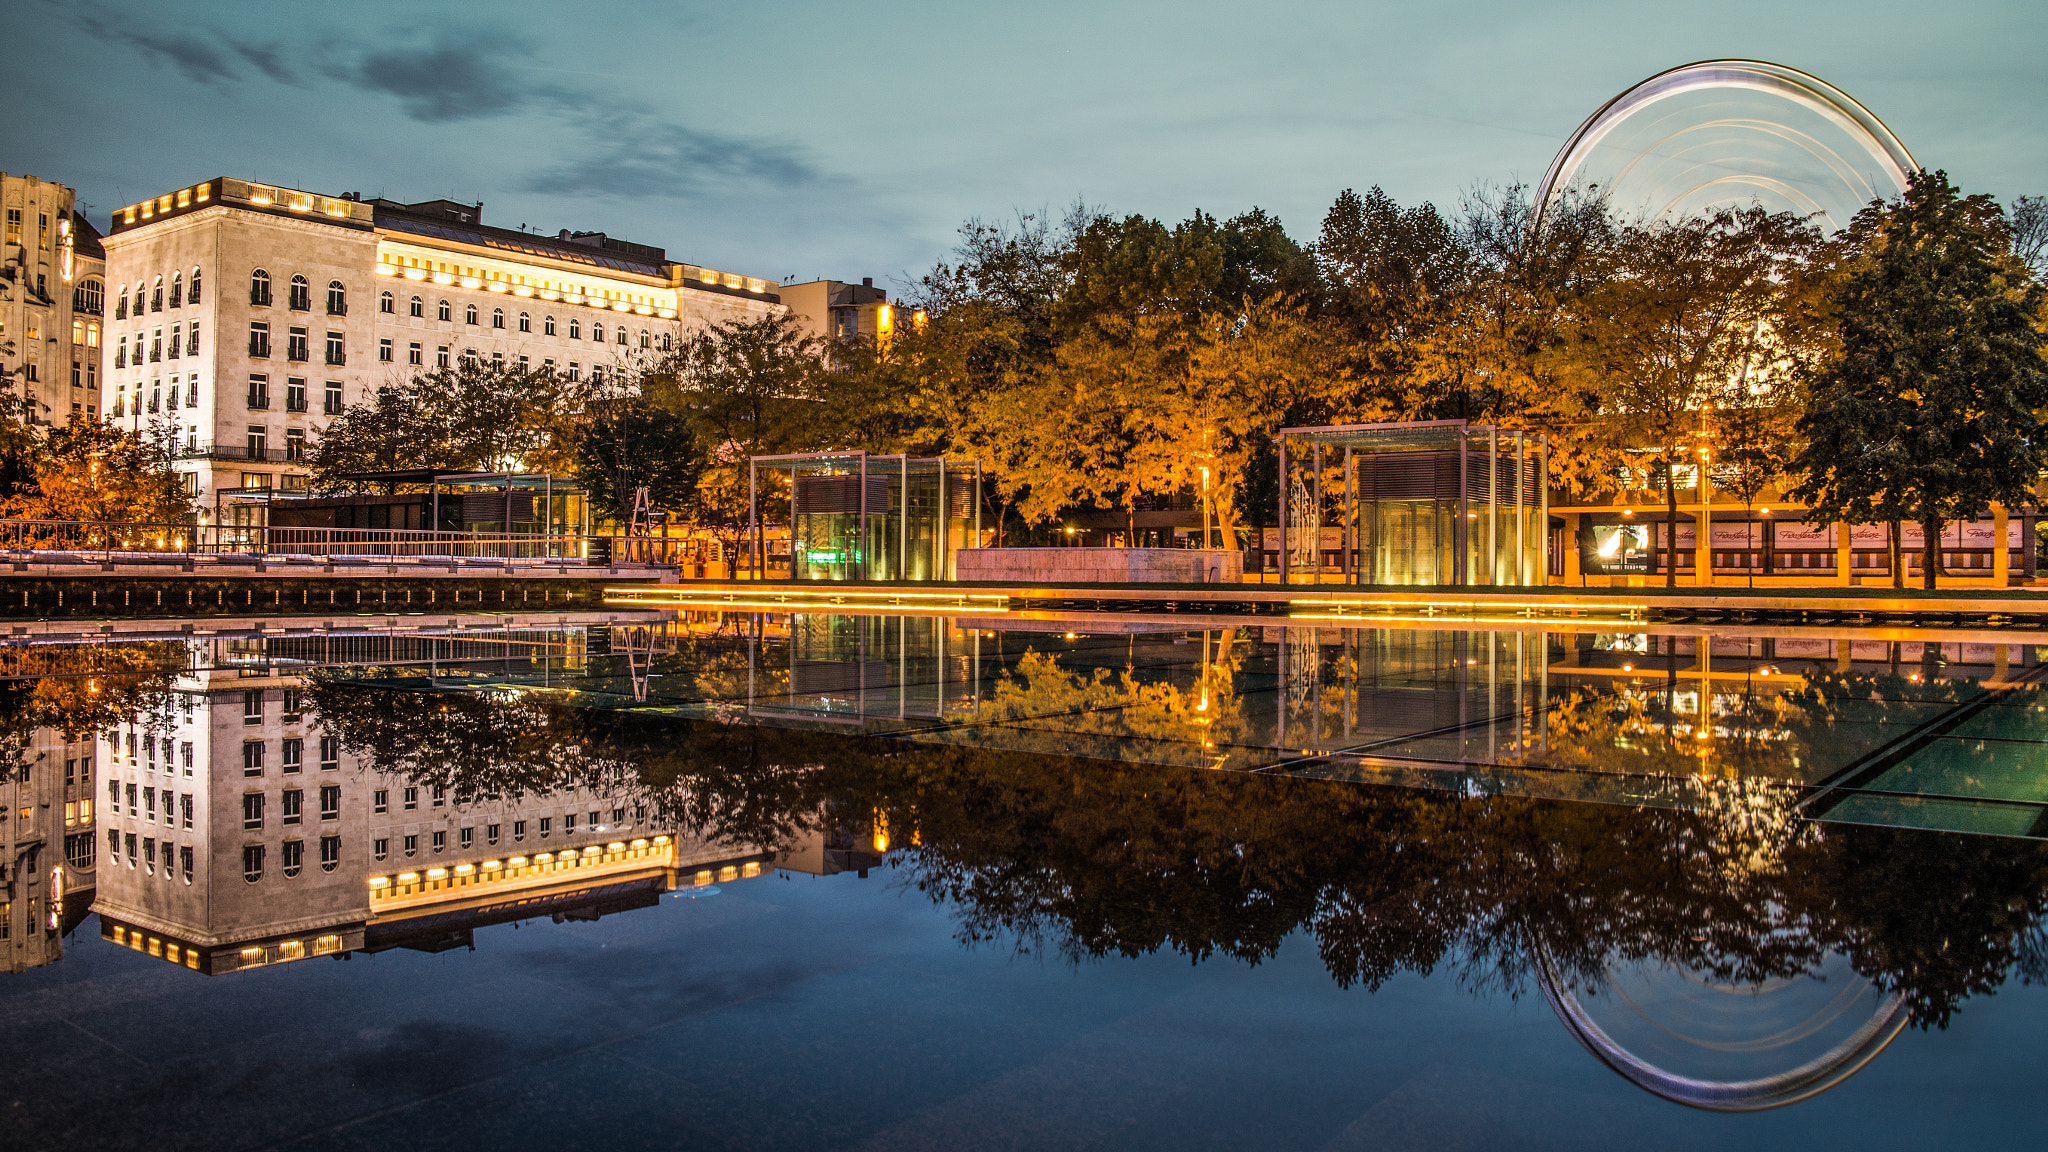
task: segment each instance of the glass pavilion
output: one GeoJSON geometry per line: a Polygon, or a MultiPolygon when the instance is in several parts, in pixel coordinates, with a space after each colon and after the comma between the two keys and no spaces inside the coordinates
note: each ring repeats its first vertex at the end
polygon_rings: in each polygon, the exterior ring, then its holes
{"type": "Polygon", "coordinates": [[[757,561],[766,558],[764,507],[769,485],[779,489],[773,498],[789,500],[790,580],[831,580],[935,581],[955,578],[954,556],[960,548],[979,545],[980,472],[979,463],[856,451],[753,457],[749,466],[749,541],[757,561]]]}

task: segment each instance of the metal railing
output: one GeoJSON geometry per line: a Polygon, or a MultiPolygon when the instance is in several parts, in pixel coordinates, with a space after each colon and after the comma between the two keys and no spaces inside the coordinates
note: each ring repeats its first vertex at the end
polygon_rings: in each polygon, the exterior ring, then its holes
{"type": "Polygon", "coordinates": [[[537,561],[596,566],[675,566],[693,558],[690,541],[653,538],[418,530],[40,520],[0,520],[0,551],[17,562],[29,560],[113,563],[202,556],[349,559],[436,561],[537,561]]]}

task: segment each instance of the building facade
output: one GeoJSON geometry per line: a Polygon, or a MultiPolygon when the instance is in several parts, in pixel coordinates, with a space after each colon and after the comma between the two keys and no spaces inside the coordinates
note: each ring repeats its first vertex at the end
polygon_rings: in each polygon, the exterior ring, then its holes
{"type": "Polygon", "coordinates": [[[180,445],[180,470],[204,520],[214,517],[222,495],[304,487],[306,451],[333,417],[385,385],[471,357],[511,366],[550,367],[579,379],[624,370],[673,347],[684,331],[723,320],[770,315],[783,309],[772,282],[670,261],[663,250],[594,233],[544,235],[483,225],[482,206],[435,201],[412,204],[323,194],[218,177],[118,210],[105,242],[111,302],[102,343],[111,349],[99,394],[101,414],[132,430],[167,429],[180,445]]]}
{"type": "Polygon", "coordinates": [[[830,280],[781,285],[776,292],[801,330],[810,336],[829,341],[866,337],[882,339],[893,329],[895,309],[888,303],[886,290],[874,287],[871,276],[857,285],[830,280]]]}
{"type": "Polygon", "coordinates": [[[104,254],[99,233],[75,209],[75,194],[69,187],[37,178],[0,173],[0,205],[4,205],[4,249],[0,249],[0,374],[9,390],[30,400],[28,418],[37,425],[63,424],[72,413],[93,414],[99,410],[100,350],[104,291],[104,254]]]}

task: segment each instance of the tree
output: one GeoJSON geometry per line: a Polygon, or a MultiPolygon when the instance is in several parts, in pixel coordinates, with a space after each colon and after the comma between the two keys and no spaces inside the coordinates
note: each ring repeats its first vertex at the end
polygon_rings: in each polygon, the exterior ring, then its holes
{"type": "Polygon", "coordinates": [[[330,424],[308,456],[316,491],[347,491],[357,484],[345,477],[354,473],[418,469],[497,472],[568,467],[586,388],[557,375],[551,368],[527,369],[464,355],[453,367],[431,369],[403,382],[381,386],[367,403],[352,405],[330,424]]]}
{"type": "Polygon", "coordinates": [[[1753,208],[1623,227],[1610,252],[1612,273],[1579,297],[1569,342],[1560,350],[1576,388],[1589,399],[1594,450],[1614,460],[1643,463],[1660,480],[1667,497],[1666,586],[1676,585],[1677,466],[1698,463],[1696,437],[1708,406],[1738,399],[1748,377],[1774,355],[1773,323],[1784,303],[1784,276],[1819,240],[1815,229],[1796,216],[1753,208]]]}
{"type": "Polygon", "coordinates": [[[2048,275],[2048,197],[2036,196],[2019,196],[2011,204],[2008,215],[2013,255],[2031,270],[2037,281],[2048,275]]]}
{"type": "Polygon", "coordinates": [[[647,487],[652,508],[674,514],[688,512],[706,461],[688,416],[658,406],[637,395],[607,404],[577,440],[575,474],[593,501],[621,523],[630,522],[636,488],[647,487]]]}
{"type": "Polygon", "coordinates": [[[173,466],[169,431],[154,429],[147,436],[74,412],[64,426],[53,429],[32,455],[36,488],[9,501],[8,514],[22,518],[160,524],[185,523],[193,509],[173,466]]]}
{"type": "MultiPolygon", "coordinates": [[[[429,422],[418,391],[409,383],[382,385],[368,402],[349,406],[327,426],[307,455],[313,490],[327,493],[356,490],[358,483],[348,477],[358,473],[453,468],[444,441],[429,422]]],[[[395,485],[386,484],[387,491],[395,491],[395,485]]]]}
{"type": "MultiPolygon", "coordinates": [[[[1741,497],[1747,514],[1758,495],[1785,471],[1796,450],[1795,427],[1799,411],[1790,405],[1761,402],[1756,397],[1741,397],[1736,406],[1717,412],[1712,435],[1713,452],[1710,475],[1714,484],[1741,497]]],[[[1748,569],[1750,583],[1753,587],[1753,569],[1748,569]]]]}
{"type": "Polygon", "coordinates": [[[1804,476],[1791,495],[1809,504],[1808,523],[1915,520],[1923,527],[1923,583],[1932,591],[1940,566],[1939,530],[1950,520],[1975,518],[1989,502],[2022,505],[2048,461],[2048,441],[2036,413],[2048,403],[2042,359],[2044,292],[2012,251],[2008,221],[1988,195],[1963,196],[1941,172],[1915,172],[1898,202],[1875,201],[1858,214],[1843,239],[1848,268],[1838,302],[1841,353],[1819,370],[1800,430],[1807,443],[1794,464],[1804,476]]]}

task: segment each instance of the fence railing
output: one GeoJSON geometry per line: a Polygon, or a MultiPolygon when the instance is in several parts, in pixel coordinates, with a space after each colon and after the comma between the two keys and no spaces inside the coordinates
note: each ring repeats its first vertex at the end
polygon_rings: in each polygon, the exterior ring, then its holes
{"type": "Polygon", "coordinates": [[[562,534],[553,535],[450,531],[243,525],[39,520],[0,520],[0,549],[18,559],[39,554],[113,563],[125,558],[216,555],[223,556],[409,559],[539,560],[605,566],[620,564],[663,566],[688,564],[696,559],[693,541],[600,535],[562,534]]]}

